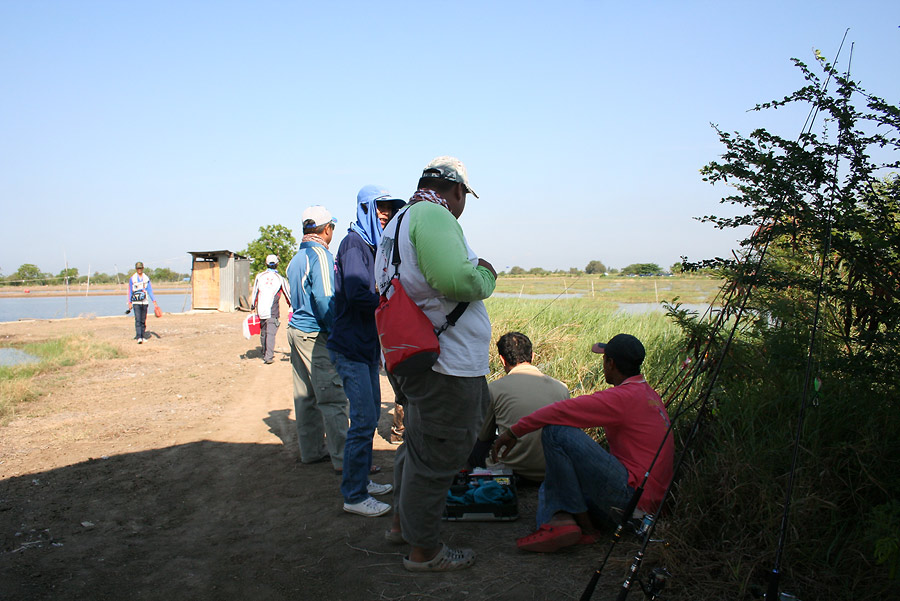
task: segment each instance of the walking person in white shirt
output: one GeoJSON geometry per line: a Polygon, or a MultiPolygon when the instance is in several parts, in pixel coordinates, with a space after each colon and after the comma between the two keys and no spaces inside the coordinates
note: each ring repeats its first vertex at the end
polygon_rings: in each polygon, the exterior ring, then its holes
{"type": "Polygon", "coordinates": [[[255,309],[260,319],[260,338],[263,354],[264,364],[273,364],[276,332],[280,324],[280,298],[283,291],[285,299],[290,307],[290,289],[288,281],[276,271],[278,260],[276,255],[271,254],[266,257],[267,269],[256,276],[251,297],[251,309],[255,309]]]}
{"type": "Polygon", "coordinates": [[[150,340],[146,335],[146,319],[150,301],[157,307],[149,276],[144,273],[144,265],[140,261],[135,264],[135,273],[129,278],[127,293],[128,297],[127,306],[128,311],[134,310],[136,338],[138,345],[150,340]]]}

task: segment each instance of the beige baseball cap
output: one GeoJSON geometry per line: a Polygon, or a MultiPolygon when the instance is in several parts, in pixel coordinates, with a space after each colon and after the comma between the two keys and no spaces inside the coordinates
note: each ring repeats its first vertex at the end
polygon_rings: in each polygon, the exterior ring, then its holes
{"type": "Polygon", "coordinates": [[[478,199],[478,196],[470,186],[468,180],[466,167],[459,159],[449,156],[441,156],[432,160],[424,169],[422,175],[423,178],[430,177],[438,178],[463,184],[468,192],[478,199]]]}

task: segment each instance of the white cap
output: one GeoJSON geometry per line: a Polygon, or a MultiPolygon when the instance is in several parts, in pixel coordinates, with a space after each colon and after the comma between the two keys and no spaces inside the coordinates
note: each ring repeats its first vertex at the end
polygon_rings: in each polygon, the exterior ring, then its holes
{"type": "Polygon", "coordinates": [[[301,217],[302,225],[304,228],[308,227],[317,228],[327,224],[336,222],[329,211],[320,205],[315,205],[304,210],[301,217]],[[311,220],[311,224],[307,223],[311,220]]]}
{"type": "Polygon", "coordinates": [[[275,254],[271,254],[266,257],[265,261],[266,265],[275,264],[279,263],[278,262],[278,258],[275,254]]]}

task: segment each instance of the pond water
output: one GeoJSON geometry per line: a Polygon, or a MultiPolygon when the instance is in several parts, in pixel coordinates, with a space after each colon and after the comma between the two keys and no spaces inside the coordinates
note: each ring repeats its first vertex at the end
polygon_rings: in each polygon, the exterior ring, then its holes
{"type": "Polygon", "coordinates": [[[36,363],[40,361],[40,358],[20,350],[12,348],[0,348],[0,366],[10,366],[31,363],[36,363]]]}
{"type": "MultiPolygon", "coordinates": [[[[618,303],[619,306],[617,312],[632,314],[639,314],[651,312],[665,312],[665,307],[659,303],[618,303]]],[[[690,303],[682,303],[680,308],[696,312],[701,316],[705,314],[709,308],[710,305],[690,303]]]]}
{"type": "MultiPolygon", "coordinates": [[[[124,315],[126,308],[125,298],[120,295],[96,295],[94,296],[69,296],[67,301],[65,296],[43,296],[4,298],[0,297],[0,322],[16,321],[24,319],[56,319],[68,317],[82,317],[124,315]]],[[[191,310],[191,294],[155,294],[158,304],[165,313],[177,313],[191,310]]],[[[152,315],[152,304],[149,311],[152,315]]]]}

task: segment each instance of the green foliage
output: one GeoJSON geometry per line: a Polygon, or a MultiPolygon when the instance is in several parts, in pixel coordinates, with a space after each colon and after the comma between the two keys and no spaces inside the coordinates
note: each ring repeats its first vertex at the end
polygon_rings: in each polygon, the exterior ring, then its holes
{"type": "Polygon", "coordinates": [[[290,261],[297,252],[298,246],[291,229],[279,224],[264,226],[259,227],[259,237],[248,244],[247,248],[239,253],[251,259],[251,270],[254,274],[266,270],[265,257],[270,254],[275,254],[279,259],[278,270],[283,276],[290,261]]]}
{"type": "MultiPolygon", "coordinates": [[[[900,150],[900,109],[868,93],[819,58],[820,67],[832,82],[832,93],[806,65],[796,61],[809,85],[781,100],[756,106],[757,110],[799,103],[814,105],[826,124],[822,134],[807,132],[794,142],[757,128],[749,137],[718,131],[726,153],[701,171],[707,181],[734,186],[736,190],[721,202],[745,208],[738,217],[703,217],[720,229],[754,225],[755,231],[743,241],[744,255],[740,261],[719,259],[685,264],[685,269],[717,269],[727,276],[726,296],[737,301],[750,291],[743,324],[723,361],[703,439],[691,449],[691,461],[676,486],[678,524],[669,535],[672,556],[685,564],[680,582],[689,589],[709,591],[724,584],[734,598],[771,568],[776,547],[803,390],[810,390],[791,500],[785,576],[804,598],[882,599],[891,595],[899,559],[898,532],[900,485],[900,413],[898,409],[900,353],[900,183],[895,173],[898,163],[880,164],[871,157],[900,150]],[[812,378],[822,383],[821,391],[807,385],[806,366],[811,351],[812,378]],[[720,567],[709,569],[708,557],[716,557],[720,567]]],[[[674,312],[688,344],[700,349],[713,331],[696,316],[674,312]]],[[[721,330],[710,355],[719,358],[721,330]]],[[[739,302],[725,309],[733,317],[739,302]]]]}
{"type": "Polygon", "coordinates": [[[106,343],[97,342],[86,336],[69,336],[46,341],[12,346],[39,358],[40,362],[10,366],[0,366],[0,422],[6,421],[13,414],[17,405],[37,398],[47,392],[51,383],[44,379],[38,380],[37,376],[54,372],[66,367],[89,361],[115,358],[119,356],[119,351],[114,347],[106,343]]]}
{"type": "Polygon", "coordinates": [[[537,267],[536,267],[529,269],[528,274],[533,275],[547,275],[549,272],[543,268],[537,267]]]}
{"type": "Polygon", "coordinates": [[[510,275],[518,275],[525,274],[526,272],[522,267],[518,266],[513,266],[510,270],[510,275]]]}
{"type": "Polygon", "coordinates": [[[486,302],[492,325],[491,379],[501,377],[504,373],[496,352],[496,340],[507,331],[519,331],[529,336],[534,346],[536,364],[547,374],[565,383],[573,394],[586,394],[609,386],[604,381],[600,356],[591,352],[591,346],[598,341],[605,341],[620,332],[628,332],[640,338],[648,351],[643,371],[650,382],[657,382],[662,379],[671,357],[680,341],[678,328],[669,322],[662,313],[628,314],[617,312],[618,304],[595,298],[560,298],[556,300],[505,298],[490,298],[486,302]]]}
{"type": "Polygon", "coordinates": [[[888,572],[888,577],[892,580],[896,579],[900,566],[900,500],[893,498],[890,502],[877,506],[873,509],[869,524],[870,533],[874,543],[874,556],[878,565],[886,565],[888,572]]]}
{"type": "Polygon", "coordinates": [[[58,275],[54,283],[62,284],[66,283],[67,278],[69,283],[76,283],[78,279],[79,269],[72,267],[62,269],[58,275]]]}
{"type": "Polygon", "coordinates": [[[623,268],[620,272],[624,275],[634,275],[645,276],[660,275],[663,271],[660,266],[654,263],[638,263],[636,264],[631,264],[623,268]]]}
{"type": "Polygon", "coordinates": [[[46,279],[48,274],[43,273],[35,264],[22,264],[16,272],[7,277],[7,281],[16,286],[27,285],[31,286],[40,284],[42,285],[47,283],[46,279]]]}
{"type": "Polygon", "coordinates": [[[601,261],[597,260],[591,260],[587,265],[584,270],[585,273],[590,274],[603,274],[607,272],[607,268],[601,261]]]}
{"type": "Polygon", "coordinates": [[[184,280],[187,276],[186,274],[182,274],[175,272],[168,268],[162,267],[155,269],[145,269],[145,273],[155,282],[179,282],[184,280]]]}

